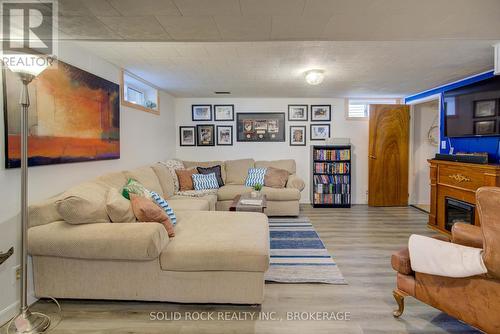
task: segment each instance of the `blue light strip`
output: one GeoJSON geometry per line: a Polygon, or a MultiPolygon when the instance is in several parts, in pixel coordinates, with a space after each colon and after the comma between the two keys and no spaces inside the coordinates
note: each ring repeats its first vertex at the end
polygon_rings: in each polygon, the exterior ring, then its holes
{"type": "Polygon", "coordinates": [[[440,94],[447,91],[465,86],[471,84],[487,79],[494,77],[494,70],[486,72],[470,77],[466,78],[462,80],[451,83],[441,86],[413,95],[404,98],[405,104],[413,101],[422,99],[433,95],[440,94]]]}

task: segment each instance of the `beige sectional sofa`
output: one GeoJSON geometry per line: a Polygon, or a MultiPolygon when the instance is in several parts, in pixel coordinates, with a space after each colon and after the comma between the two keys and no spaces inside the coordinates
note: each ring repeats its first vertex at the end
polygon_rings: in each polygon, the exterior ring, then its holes
{"type": "MultiPolygon", "coordinates": [[[[132,170],[107,174],[72,188],[60,195],[30,206],[30,227],[28,233],[28,250],[33,259],[34,286],[36,297],[162,301],[196,303],[216,303],[261,304],[264,297],[264,274],[269,265],[269,234],[267,217],[263,213],[225,212],[233,195],[250,190],[242,185],[243,169],[249,166],[261,166],[272,165],[286,167],[292,173],[285,189],[263,189],[269,195],[268,214],[278,214],[293,215],[298,213],[298,202],[303,182],[294,175],[295,163],[291,161],[257,162],[250,160],[222,162],[224,179],[227,184],[216,193],[200,197],[174,195],[174,183],[171,172],[161,163],[132,170]],[[169,239],[165,229],[160,223],[113,223],[105,218],[111,188],[121,189],[129,177],[133,178],[166,198],[175,211],[178,221],[175,229],[176,237],[169,239]],[[81,221],[63,218],[61,203],[62,198],[69,202],[71,211],[63,213],[83,217],[81,221]]],[[[184,161],[185,167],[202,166],[212,166],[213,162],[197,163],[184,161]]]]}

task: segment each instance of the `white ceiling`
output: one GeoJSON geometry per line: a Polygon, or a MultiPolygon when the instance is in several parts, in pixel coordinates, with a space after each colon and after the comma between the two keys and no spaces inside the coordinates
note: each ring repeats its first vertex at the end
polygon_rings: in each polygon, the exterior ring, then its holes
{"type": "Polygon", "coordinates": [[[474,74],[493,69],[493,40],[475,41],[444,40],[440,41],[424,41],[306,42],[118,42],[82,41],[78,44],[118,66],[126,69],[174,95],[182,97],[205,97],[214,96],[214,91],[232,91],[232,96],[245,97],[393,97],[400,97],[427,89],[474,74]],[[304,72],[313,68],[325,69],[326,78],[320,86],[310,86],[305,83],[304,72]]]}
{"type": "Polygon", "coordinates": [[[466,39],[500,39],[500,0],[494,0],[59,0],[59,18],[60,38],[66,39],[124,40],[133,41],[249,41],[272,40],[326,40],[345,41],[466,39]]]}

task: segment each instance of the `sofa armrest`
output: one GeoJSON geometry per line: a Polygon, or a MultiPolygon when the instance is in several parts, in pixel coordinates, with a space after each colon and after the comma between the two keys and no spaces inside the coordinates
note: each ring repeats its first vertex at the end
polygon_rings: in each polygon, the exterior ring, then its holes
{"type": "Polygon", "coordinates": [[[406,275],[413,275],[413,271],[411,267],[410,257],[408,248],[406,247],[392,254],[391,259],[391,264],[393,269],[399,273],[406,275]]]}
{"type": "Polygon", "coordinates": [[[295,174],[291,174],[288,178],[287,185],[286,183],[286,188],[292,188],[297,189],[300,191],[302,191],[305,187],[305,182],[295,174]]]}
{"type": "Polygon", "coordinates": [[[483,236],[480,227],[468,224],[462,223],[455,223],[452,228],[452,241],[453,243],[475,248],[483,248],[483,236]]]}
{"type": "Polygon", "coordinates": [[[70,258],[104,260],[128,260],[145,261],[157,258],[168,243],[169,239],[166,230],[162,224],[156,223],[97,223],[74,225],[61,221],[30,228],[28,232],[28,252],[34,256],[46,256],[70,258]]]}

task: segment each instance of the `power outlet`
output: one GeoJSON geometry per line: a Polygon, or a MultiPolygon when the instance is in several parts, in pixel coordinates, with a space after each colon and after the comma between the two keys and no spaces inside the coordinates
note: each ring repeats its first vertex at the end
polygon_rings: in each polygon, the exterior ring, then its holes
{"type": "Polygon", "coordinates": [[[20,265],[17,266],[13,267],[12,268],[12,273],[11,278],[12,276],[12,282],[11,282],[14,287],[17,283],[17,282],[21,280],[22,270],[20,265]]]}

